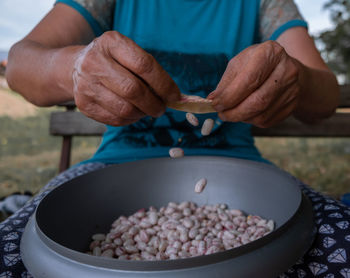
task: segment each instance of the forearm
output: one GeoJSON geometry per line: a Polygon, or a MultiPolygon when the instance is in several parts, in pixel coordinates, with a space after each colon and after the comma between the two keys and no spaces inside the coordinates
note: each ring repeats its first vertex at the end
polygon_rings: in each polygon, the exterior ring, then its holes
{"type": "Polygon", "coordinates": [[[316,122],[331,115],[335,110],[338,104],[339,94],[339,87],[336,78],[326,65],[318,51],[312,39],[308,34],[306,29],[302,27],[295,27],[297,28],[292,28],[283,33],[277,40],[278,43],[283,46],[288,54],[296,60],[296,63],[299,69],[299,85],[301,90],[298,104],[294,114],[295,117],[302,121],[311,123],[316,122]]]}
{"type": "Polygon", "coordinates": [[[297,108],[294,112],[295,117],[304,122],[313,123],[330,116],[334,113],[338,105],[339,97],[339,87],[336,78],[332,72],[325,70],[314,69],[304,65],[299,62],[300,66],[299,80],[301,88],[300,96],[297,108]]]}
{"type": "Polygon", "coordinates": [[[23,40],[13,46],[10,51],[8,64],[6,72],[6,77],[9,84],[10,88],[19,93],[30,102],[39,106],[49,106],[66,101],[73,100],[73,89],[72,73],[76,56],[84,46],[72,46],[60,48],[49,48],[44,46],[39,43],[29,40],[23,40]]]}

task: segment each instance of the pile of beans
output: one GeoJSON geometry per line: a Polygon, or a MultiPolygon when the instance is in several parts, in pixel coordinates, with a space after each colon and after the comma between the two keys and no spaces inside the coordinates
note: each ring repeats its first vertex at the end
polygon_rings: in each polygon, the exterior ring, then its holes
{"type": "Polygon", "coordinates": [[[210,254],[238,247],[260,238],[274,230],[274,222],[254,215],[245,216],[242,211],[228,208],[226,204],[198,206],[194,203],[185,201],[179,204],[172,202],[158,210],[152,206],[147,210],[141,209],[129,217],[121,216],[113,223],[110,231],[106,234],[96,234],[92,236],[89,254],[123,260],[147,260],[151,261],[184,258],[210,254]]]}

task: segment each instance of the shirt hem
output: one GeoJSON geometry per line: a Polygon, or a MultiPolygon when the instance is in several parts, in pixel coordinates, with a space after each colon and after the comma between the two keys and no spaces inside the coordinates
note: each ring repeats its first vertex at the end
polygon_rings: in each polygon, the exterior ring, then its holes
{"type": "Polygon", "coordinates": [[[306,21],[297,19],[296,20],[292,20],[287,22],[275,30],[271,36],[270,36],[269,40],[275,40],[283,33],[287,30],[294,27],[304,27],[307,29],[308,29],[308,25],[306,21]]]}

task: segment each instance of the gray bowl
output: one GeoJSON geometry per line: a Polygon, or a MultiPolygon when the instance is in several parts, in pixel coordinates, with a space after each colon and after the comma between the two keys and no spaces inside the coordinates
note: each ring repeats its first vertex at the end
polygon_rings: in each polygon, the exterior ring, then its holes
{"type": "Polygon", "coordinates": [[[102,277],[212,277],[240,277],[276,277],[285,271],[297,261],[311,245],[314,236],[312,208],[310,202],[302,193],[295,180],[284,172],[273,166],[250,161],[223,157],[193,156],[179,159],[159,158],[119,164],[78,177],[62,185],[51,192],[41,201],[35,213],[26,226],[21,243],[21,256],[26,267],[36,278],[47,277],[53,278],[102,277]],[[170,201],[180,202],[185,200],[193,201],[201,205],[207,204],[226,203],[231,208],[240,209],[250,214],[256,214],[275,221],[276,229],[267,236],[238,248],[214,254],[184,259],[161,261],[120,261],[115,259],[96,257],[85,254],[92,234],[101,232],[106,233],[109,229],[112,222],[120,215],[129,215],[141,208],[146,208],[152,205],[158,207],[166,205],[170,201]],[[208,182],[207,186],[201,194],[194,193],[194,182],[203,177],[207,178],[208,182]]]}

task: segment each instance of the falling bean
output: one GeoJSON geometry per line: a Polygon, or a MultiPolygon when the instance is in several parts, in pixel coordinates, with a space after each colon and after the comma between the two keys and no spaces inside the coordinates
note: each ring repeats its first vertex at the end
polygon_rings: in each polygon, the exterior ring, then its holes
{"type": "Polygon", "coordinates": [[[199,122],[197,118],[194,114],[190,113],[186,113],[186,118],[189,123],[194,126],[198,126],[199,124],[199,122]]]}
{"type": "Polygon", "coordinates": [[[214,126],[214,120],[212,119],[206,119],[203,124],[201,130],[202,137],[203,136],[208,136],[211,132],[214,126]]]}
{"type": "Polygon", "coordinates": [[[195,185],[195,190],[193,190],[197,193],[201,193],[204,189],[207,184],[207,180],[205,178],[201,178],[195,185]]]}
{"type": "Polygon", "coordinates": [[[169,151],[169,153],[170,157],[175,158],[179,158],[184,156],[184,152],[183,149],[179,148],[171,148],[169,151]]]}

